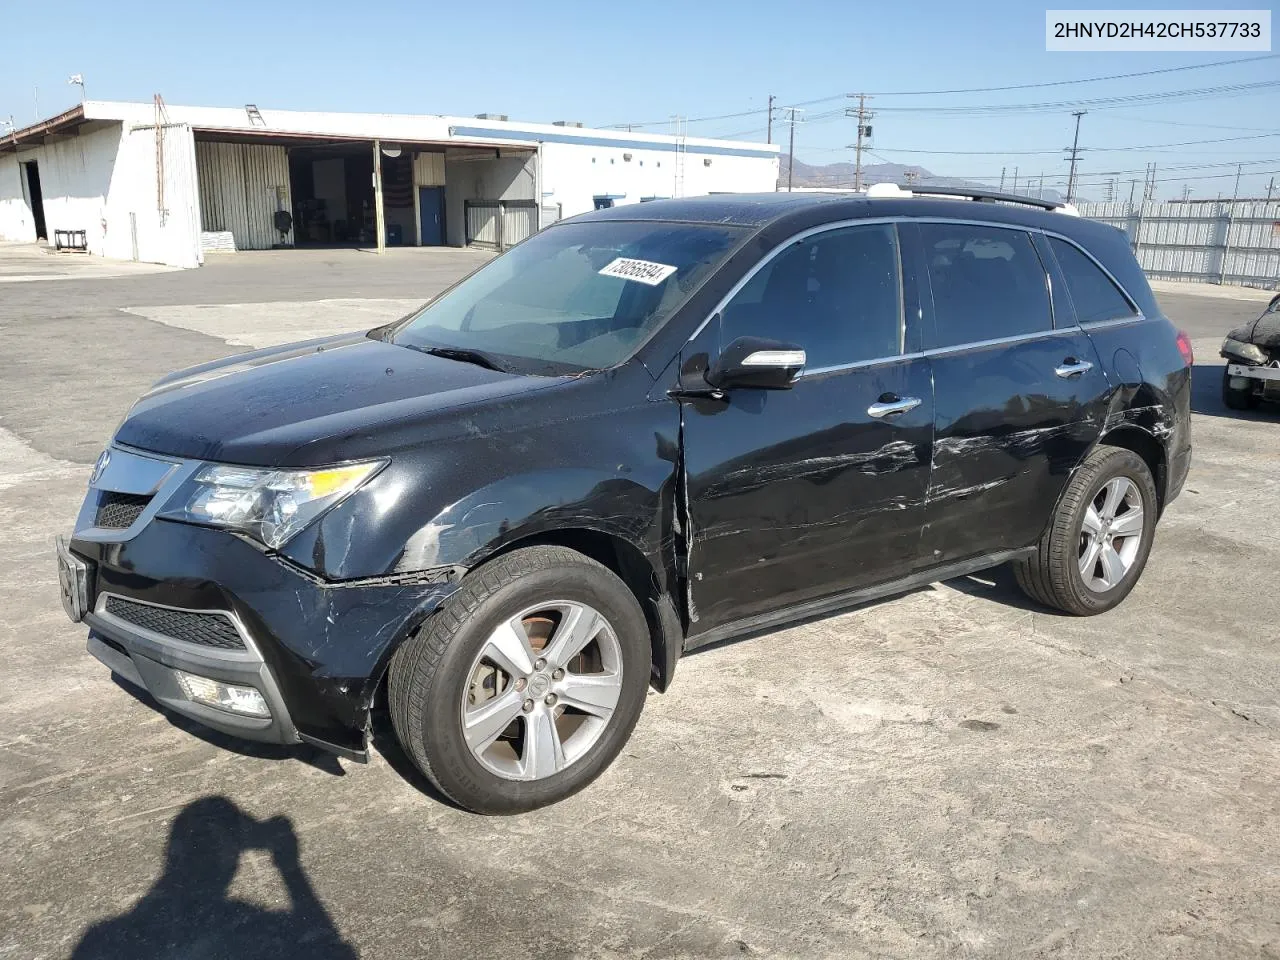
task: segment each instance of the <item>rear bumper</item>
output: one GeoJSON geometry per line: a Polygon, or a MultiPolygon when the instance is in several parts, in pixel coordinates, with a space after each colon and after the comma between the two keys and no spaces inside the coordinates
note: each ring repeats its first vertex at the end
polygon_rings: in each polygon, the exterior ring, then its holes
{"type": "Polygon", "coordinates": [[[1190,469],[1192,449],[1189,442],[1181,451],[1170,451],[1168,458],[1168,477],[1165,498],[1165,505],[1171,502],[1181,493],[1190,469]]]}
{"type": "MultiPolygon", "coordinates": [[[[73,620],[82,619],[90,629],[88,650],[115,673],[150,692],[158,704],[224,733],[265,742],[292,743],[300,740],[362,759],[367,748],[368,711],[381,677],[395,648],[456,589],[456,582],[387,583],[378,581],[328,583],[227,532],[155,519],[121,543],[73,537],[69,544],[60,544],[59,556],[72,560],[63,591],[84,584],[80,600],[65,603],[73,620]],[[247,716],[189,700],[176,678],[175,670],[256,690],[266,702],[270,717],[247,716]],[[148,618],[125,619],[106,603],[111,598],[157,608],[167,616],[213,617],[228,634],[228,621],[235,626],[231,648],[218,647],[148,618]]],[[[66,559],[60,560],[60,576],[68,571],[66,559]]]]}

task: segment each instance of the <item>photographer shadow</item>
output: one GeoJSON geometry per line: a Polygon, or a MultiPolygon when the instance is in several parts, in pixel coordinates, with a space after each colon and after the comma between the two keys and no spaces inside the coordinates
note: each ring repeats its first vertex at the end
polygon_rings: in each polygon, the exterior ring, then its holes
{"type": "Polygon", "coordinates": [[[353,960],[359,955],[339,934],[301,866],[296,835],[289,819],[280,816],[261,822],[244,813],[228,798],[213,795],[193,802],[184,808],[172,822],[163,874],[129,912],[89,928],[72,954],[73,960],[99,960],[144,957],[166,960],[195,957],[274,958],[305,956],[310,960],[353,960]],[[270,909],[229,896],[243,851],[263,850],[269,853],[288,893],[291,907],[284,910],[270,909]]]}

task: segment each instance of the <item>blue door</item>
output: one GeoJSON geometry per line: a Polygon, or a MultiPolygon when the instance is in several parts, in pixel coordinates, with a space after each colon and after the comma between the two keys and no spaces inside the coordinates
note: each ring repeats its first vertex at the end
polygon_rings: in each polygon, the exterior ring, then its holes
{"type": "Polygon", "coordinates": [[[421,223],[421,245],[444,245],[443,229],[443,212],[444,188],[439,186],[419,188],[419,199],[421,223]]]}

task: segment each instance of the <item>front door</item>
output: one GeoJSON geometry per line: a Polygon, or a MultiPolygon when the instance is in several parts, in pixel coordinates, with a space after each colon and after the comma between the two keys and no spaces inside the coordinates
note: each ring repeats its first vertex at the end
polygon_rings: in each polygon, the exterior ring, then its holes
{"type": "Polygon", "coordinates": [[[891,223],[837,228],[788,245],[760,267],[686,351],[686,358],[704,352],[713,360],[721,348],[739,336],[758,336],[795,344],[806,351],[806,368],[790,390],[733,389],[723,400],[686,401],[682,406],[686,484],[692,633],[905,575],[916,568],[932,441],[933,401],[928,359],[905,355],[917,332],[904,319],[916,313],[914,302],[905,310],[897,233],[891,223]]]}
{"type": "Polygon", "coordinates": [[[934,461],[923,549],[931,565],[1029,546],[1038,539],[1070,474],[1097,437],[1108,386],[1091,342],[1070,315],[1054,317],[1047,271],[1027,230],[967,223],[923,223],[905,234],[918,237],[932,295],[932,325],[925,335],[932,357],[936,410],[934,461]]]}
{"type": "Polygon", "coordinates": [[[421,231],[421,245],[440,245],[444,244],[443,229],[443,187],[419,187],[419,200],[421,231]]]}

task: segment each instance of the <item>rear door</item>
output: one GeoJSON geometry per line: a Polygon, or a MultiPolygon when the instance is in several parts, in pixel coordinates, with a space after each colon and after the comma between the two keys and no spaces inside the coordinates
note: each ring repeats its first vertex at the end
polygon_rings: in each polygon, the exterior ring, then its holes
{"type": "Polygon", "coordinates": [[[832,228],[790,243],[761,265],[685,352],[685,362],[702,354],[712,362],[722,348],[740,335],[763,337],[795,344],[807,351],[806,369],[790,390],[734,389],[724,399],[683,402],[684,456],[687,480],[690,589],[696,632],[904,575],[916,568],[928,477],[933,426],[932,388],[928,362],[917,350],[918,330],[905,319],[919,317],[912,283],[904,305],[900,251],[894,225],[882,223],[832,228]]]}
{"type": "Polygon", "coordinates": [[[1089,449],[1100,429],[1099,404],[1105,404],[1107,382],[1090,340],[1061,306],[1056,324],[1053,303],[1049,275],[1030,231],[1010,226],[950,221],[920,223],[914,232],[929,282],[927,338],[935,385],[935,441],[923,549],[931,563],[944,563],[1031,545],[1042,532],[1071,471],[1089,449]]]}

